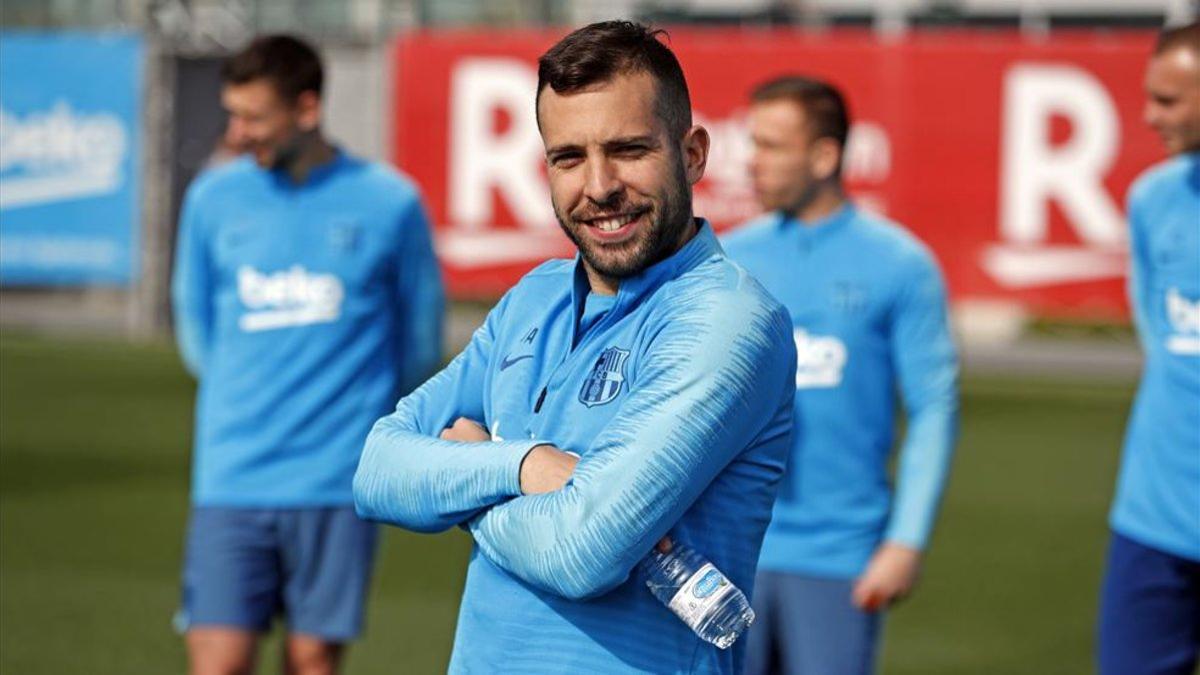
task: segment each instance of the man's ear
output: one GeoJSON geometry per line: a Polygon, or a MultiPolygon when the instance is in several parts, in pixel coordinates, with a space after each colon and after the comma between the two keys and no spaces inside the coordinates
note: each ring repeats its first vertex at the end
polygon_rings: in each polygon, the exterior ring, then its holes
{"type": "Polygon", "coordinates": [[[307,132],[316,130],[319,126],[320,122],[320,98],[314,91],[304,91],[296,98],[295,109],[297,112],[297,124],[300,129],[307,132]]]}
{"type": "Polygon", "coordinates": [[[693,186],[703,178],[710,147],[710,135],[704,127],[695,124],[686,132],[681,143],[681,147],[688,183],[693,186]]]}
{"type": "Polygon", "coordinates": [[[810,149],[809,157],[810,169],[814,178],[820,181],[829,180],[835,176],[841,162],[843,149],[833,138],[823,137],[814,141],[810,149]]]}

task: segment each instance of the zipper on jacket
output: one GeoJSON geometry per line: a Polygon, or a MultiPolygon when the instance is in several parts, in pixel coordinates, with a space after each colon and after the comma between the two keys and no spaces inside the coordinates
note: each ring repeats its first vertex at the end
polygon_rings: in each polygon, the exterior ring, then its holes
{"type": "Polygon", "coordinates": [[[539,414],[547,396],[549,386],[555,379],[562,369],[580,353],[583,345],[593,338],[605,328],[618,319],[615,318],[617,308],[615,304],[604,317],[576,342],[576,332],[578,328],[578,321],[576,317],[574,327],[572,328],[571,347],[546,379],[533,409],[533,414],[539,414]]]}

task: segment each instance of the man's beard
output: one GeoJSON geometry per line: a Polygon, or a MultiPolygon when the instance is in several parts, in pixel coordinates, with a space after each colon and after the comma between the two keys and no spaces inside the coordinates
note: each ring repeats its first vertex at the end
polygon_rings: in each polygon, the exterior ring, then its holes
{"type": "Polygon", "coordinates": [[[813,175],[807,175],[801,193],[793,200],[778,209],[790,217],[796,217],[803,211],[809,207],[815,200],[823,186],[821,181],[817,180],[813,175]]]}
{"type": "MultiPolygon", "coordinates": [[[[650,224],[634,241],[624,243],[622,254],[604,256],[604,246],[576,236],[567,219],[556,205],[554,212],[562,230],[575,245],[585,262],[597,273],[613,279],[621,279],[636,275],[673,254],[689,228],[693,227],[691,197],[682,163],[676,165],[675,175],[659,205],[653,206],[647,215],[650,224]]],[[[606,212],[619,212],[627,208],[626,196],[623,191],[611,201],[597,205],[597,209],[606,212]]],[[[590,226],[571,219],[580,229],[590,226]]]]}
{"type": "Polygon", "coordinates": [[[317,135],[316,130],[310,131],[297,131],[274,149],[269,168],[274,171],[290,172],[303,155],[305,149],[309,147],[317,135]]]}

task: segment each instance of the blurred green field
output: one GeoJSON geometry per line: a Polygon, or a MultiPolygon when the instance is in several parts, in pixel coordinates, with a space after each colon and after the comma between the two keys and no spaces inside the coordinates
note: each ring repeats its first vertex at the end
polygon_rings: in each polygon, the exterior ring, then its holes
{"type": "MultiPolygon", "coordinates": [[[[0,334],[0,673],[182,673],[184,652],[169,623],[178,599],[178,574],[186,509],[192,386],[169,346],[133,347],[118,343],[69,341],[0,334]]],[[[964,382],[962,433],[955,473],[918,596],[889,616],[883,659],[884,674],[1078,674],[1091,670],[1092,631],[1106,530],[1105,521],[1132,384],[969,377],[964,382]]],[[[469,542],[461,532],[429,537],[390,530],[384,540],[371,601],[368,635],[350,654],[349,673],[431,673],[445,671],[469,542]]],[[[277,637],[267,648],[260,672],[277,672],[277,637]]]]}

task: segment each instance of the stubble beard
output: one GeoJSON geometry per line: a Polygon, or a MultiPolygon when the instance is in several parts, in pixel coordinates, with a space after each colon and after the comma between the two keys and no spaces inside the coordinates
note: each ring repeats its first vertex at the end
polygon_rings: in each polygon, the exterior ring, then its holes
{"type": "Polygon", "coordinates": [[[823,184],[810,175],[804,177],[804,183],[800,192],[796,198],[787,203],[783,204],[778,208],[791,218],[797,217],[815,201],[823,184]]]}
{"type": "Polygon", "coordinates": [[[303,131],[296,128],[290,136],[271,149],[270,170],[282,172],[291,173],[302,158],[306,149],[312,145],[317,137],[315,130],[309,131],[303,131]]]}
{"type": "MultiPolygon", "coordinates": [[[[657,205],[652,206],[647,215],[651,225],[642,231],[637,238],[618,247],[598,244],[577,235],[575,228],[585,228],[589,226],[575,221],[555,204],[554,211],[560,227],[577,248],[586,264],[602,276],[617,280],[634,276],[671,255],[679,248],[686,232],[693,226],[691,197],[684,168],[680,162],[675,168],[673,179],[657,205]]],[[[607,211],[619,211],[626,203],[626,197],[624,192],[612,201],[597,206],[607,211]]]]}

